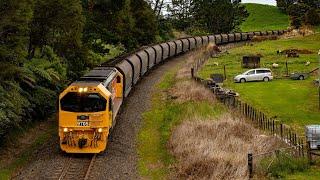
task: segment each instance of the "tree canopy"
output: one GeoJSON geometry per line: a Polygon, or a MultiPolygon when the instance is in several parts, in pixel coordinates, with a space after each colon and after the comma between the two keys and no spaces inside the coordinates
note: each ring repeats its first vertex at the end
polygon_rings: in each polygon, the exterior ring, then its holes
{"type": "Polygon", "coordinates": [[[171,13],[171,17],[177,28],[185,30],[188,29],[196,29],[200,30],[200,33],[216,33],[229,32],[233,30],[239,30],[239,25],[244,21],[248,14],[244,6],[240,4],[240,1],[220,0],[172,0],[172,5],[169,9],[171,13]]]}
{"type": "Polygon", "coordinates": [[[296,28],[300,27],[304,24],[309,25],[320,25],[320,1],[318,0],[298,0],[300,1],[292,0],[277,0],[277,5],[279,9],[290,16],[291,21],[291,25],[296,28]]]}

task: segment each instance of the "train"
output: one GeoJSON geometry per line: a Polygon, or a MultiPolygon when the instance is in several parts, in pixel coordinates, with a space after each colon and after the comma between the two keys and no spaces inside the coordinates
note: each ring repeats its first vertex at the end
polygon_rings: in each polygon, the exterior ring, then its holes
{"type": "Polygon", "coordinates": [[[188,37],[148,46],[146,46],[130,54],[103,64],[93,69],[76,81],[71,84],[60,93],[58,101],[58,131],[61,150],[67,153],[100,153],[106,151],[109,135],[116,123],[116,118],[122,104],[133,88],[144,75],[160,64],[171,58],[207,45],[211,43],[218,45],[251,40],[255,36],[281,35],[287,32],[287,30],[277,30],[273,31],[241,32],[238,33],[219,34],[204,36],[188,37]]]}

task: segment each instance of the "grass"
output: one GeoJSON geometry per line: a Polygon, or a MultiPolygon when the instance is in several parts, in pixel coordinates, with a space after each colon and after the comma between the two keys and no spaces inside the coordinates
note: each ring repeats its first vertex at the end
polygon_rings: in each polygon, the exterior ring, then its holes
{"type": "Polygon", "coordinates": [[[52,124],[48,129],[49,130],[45,132],[38,136],[35,140],[31,145],[31,146],[27,148],[20,154],[18,156],[10,165],[2,169],[0,169],[0,179],[10,179],[11,175],[18,169],[28,163],[29,161],[32,157],[34,153],[39,147],[40,146],[44,144],[54,137],[56,136],[56,128],[57,130],[56,124],[52,124]]]}
{"type": "Polygon", "coordinates": [[[317,53],[318,43],[320,40],[320,34],[310,36],[291,39],[283,39],[275,41],[267,41],[260,43],[253,44],[253,46],[246,46],[235,48],[229,51],[229,54],[224,54],[220,57],[210,59],[205,66],[199,73],[200,77],[207,78],[213,73],[223,73],[223,66],[226,65],[227,80],[225,83],[226,86],[240,93],[240,98],[268,114],[271,116],[278,116],[278,118],[285,123],[294,126],[302,132],[304,125],[309,124],[318,123],[320,118],[320,114],[317,108],[318,103],[317,94],[317,89],[312,82],[315,77],[310,77],[309,79],[302,81],[295,81],[287,79],[277,79],[267,83],[259,82],[252,82],[243,84],[233,83],[233,77],[238,74],[239,74],[247,70],[241,68],[241,64],[242,56],[250,54],[262,54],[261,67],[267,67],[271,68],[272,63],[279,63],[279,69],[273,69],[274,74],[279,78],[285,73],[285,61],[288,61],[289,73],[295,71],[301,71],[308,72],[317,67],[318,66],[317,53]],[[283,50],[289,48],[306,49],[312,51],[312,54],[301,54],[299,58],[287,58],[283,55],[277,55],[276,52],[278,49],[283,50]],[[305,66],[306,60],[311,62],[310,66],[305,66]],[[214,62],[218,62],[220,66],[213,66],[214,62]]]}
{"type": "Polygon", "coordinates": [[[319,167],[312,167],[312,168],[305,172],[301,172],[293,174],[286,176],[286,179],[293,180],[305,180],[307,176],[307,179],[310,180],[318,180],[320,178],[320,174],[319,167]]]}
{"type": "Polygon", "coordinates": [[[175,166],[178,170],[178,174],[176,179],[246,179],[247,175],[247,153],[250,151],[256,154],[271,151],[275,148],[282,146],[275,137],[269,136],[259,136],[260,132],[251,125],[247,123],[244,119],[234,116],[230,113],[226,113],[218,118],[212,119],[203,119],[195,117],[191,117],[182,122],[174,131],[169,142],[171,151],[179,161],[175,166]]]}
{"type": "MultiPolygon", "coordinates": [[[[317,87],[313,85],[312,81],[316,78],[315,76],[303,81],[296,81],[288,79],[283,79],[282,76],[285,72],[285,61],[288,60],[289,72],[298,71],[308,72],[318,66],[317,52],[319,47],[320,33],[305,37],[298,37],[291,39],[283,39],[275,41],[266,41],[232,49],[218,58],[211,58],[199,73],[200,77],[207,78],[213,73],[223,73],[223,66],[226,65],[227,79],[224,85],[240,93],[240,98],[250,104],[268,114],[270,117],[275,116],[280,120],[296,129],[302,134],[305,125],[310,124],[319,124],[320,113],[317,108],[318,104],[318,92],[317,87]],[[261,63],[261,67],[271,67],[271,63],[279,63],[279,69],[273,69],[274,74],[279,78],[267,83],[263,82],[252,82],[243,84],[233,83],[233,77],[238,74],[247,70],[241,68],[241,64],[242,56],[250,54],[262,54],[261,63]],[[290,49],[288,48],[305,49],[312,51],[312,54],[303,54],[298,58],[288,58],[276,54],[277,50],[290,49]],[[310,67],[304,65],[306,61],[311,61],[310,67]],[[214,62],[218,62],[220,66],[213,66],[214,62]]],[[[303,172],[287,175],[285,178],[290,179],[305,179],[306,175],[310,179],[320,179],[319,168],[312,167],[312,168],[303,172]]]]}
{"type": "Polygon", "coordinates": [[[270,179],[272,177],[278,179],[284,178],[291,174],[296,173],[303,173],[307,171],[305,170],[308,170],[310,166],[308,162],[307,158],[294,157],[288,152],[283,151],[285,152],[279,152],[276,156],[266,157],[259,161],[257,169],[257,171],[262,171],[258,173],[260,173],[268,175],[270,179]]]}
{"type": "Polygon", "coordinates": [[[279,11],[277,7],[275,6],[247,3],[249,4],[245,4],[246,8],[249,12],[249,16],[244,23],[242,23],[241,27],[240,27],[242,31],[254,31],[271,30],[275,30],[286,29],[289,25],[289,19],[287,15],[279,11]]]}
{"type": "Polygon", "coordinates": [[[188,101],[181,103],[176,103],[171,99],[167,97],[167,91],[175,85],[175,73],[177,69],[165,74],[161,82],[156,87],[157,91],[153,94],[151,110],[144,113],[143,116],[143,123],[138,136],[138,152],[139,158],[138,167],[140,175],[149,179],[165,179],[170,172],[170,165],[174,163],[175,159],[173,157],[167,150],[167,143],[173,128],[178,125],[181,121],[187,117],[193,116],[195,115],[201,117],[216,117],[226,110],[222,105],[213,105],[212,103],[205,101],[198,102],[188,101]]]}

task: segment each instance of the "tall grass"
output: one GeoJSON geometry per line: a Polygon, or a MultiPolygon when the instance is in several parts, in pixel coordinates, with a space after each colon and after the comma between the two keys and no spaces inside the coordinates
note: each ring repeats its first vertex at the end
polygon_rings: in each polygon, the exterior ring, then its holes
{"type": "Polygon", "coordinates": [[[180,179],[245,179],[247,176],[247,153],[250,151],[256,153],[264,152],[282,146],[278,142],[276,138],[272,137],[258,135],[261,134],[255,128],[248,124],[243,119],[235,118],[229,114],[225,114],[218,118],[206,119],[200,117],[194,116],[188,118],[175,128],[169,142],[171,151],[178,161],[175,166],[177,173],[175,178],[180,179]]]}
{"type": "Polygon", "coordinates": [[[293,157],[290,153],[286,152],[280,152],[274,156],[268,157],[266,157],[260,160],[259,165],[258,163],[257,171],[261,171],[258,173],[261,173],[270,177],[278,178],[282,178],[286,177],[286,176],[294,173],[306,171],[308,168],[309,170],[309,164],[307,159],[305,158],[297,157],[293,157]]]}

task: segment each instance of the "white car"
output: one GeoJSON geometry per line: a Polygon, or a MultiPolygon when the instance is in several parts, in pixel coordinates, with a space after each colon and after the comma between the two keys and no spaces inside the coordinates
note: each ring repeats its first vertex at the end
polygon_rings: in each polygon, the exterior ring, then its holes
{"type": "Polygon", "coordinates": [[[234,79],[235,82],[239,82],[242,83],[250,81],[269,81],[273,79],[272,72],[270,69],[266,68],[258,68],[256,69],[251,69],[247,71],[242,74],[236,76],[234,79]]]}

